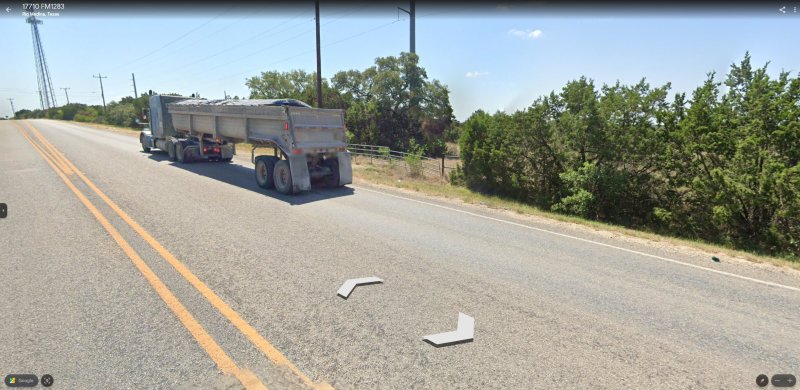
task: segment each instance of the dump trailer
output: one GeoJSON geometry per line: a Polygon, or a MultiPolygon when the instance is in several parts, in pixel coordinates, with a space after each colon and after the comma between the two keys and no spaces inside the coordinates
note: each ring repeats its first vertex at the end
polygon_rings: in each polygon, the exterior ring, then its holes
{"type": "Polygon", "coordinates": [[[274,189],[283,194],[291,194],[310,189],[312,181],[321,182],[330,187],[336,187],[352,183],[351,157],[347,150],[343,110],[313,108],[299,100],[289,99],[209,100],[175,96],[155,95],[150,97],[149,128],[141,132],[140,141],[143,151],[149,152],[154,148],[166,151],[170,161],[185,163],[197,161],[230,161],[236,152],[235,143],[247,142],[252,145],[251,160],[255,165],[255,180],[261,188],[274,189]],[[272,149],[270,155],[256,155],[256,150],[272,149]]]}

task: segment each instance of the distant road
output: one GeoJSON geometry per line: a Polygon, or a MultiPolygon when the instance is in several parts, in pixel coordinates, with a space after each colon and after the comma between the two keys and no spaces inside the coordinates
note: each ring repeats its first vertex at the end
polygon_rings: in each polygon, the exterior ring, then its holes
{"type": "Polygon", "coordinates": [[[0,202],[8,204],[8,217],[0,220],[0,308],[5,316],[0,331],[0,374],[52,374],[55,388],[305,388],[331,386],[338,389],[459,389],[606,388],[613,389],[754,388],[757,374],[800,373],[800,272],[724,259],[717,264],[700,252],[618,238],[611,234],[374,187],[364,183],[288,196],[256,187],[248,151],[241,150],[233,163],[172,163],[163,153],[144,154],[135,137],[57,121],[0,121],[0,202]],[[421,341],[423,336],[455,330],[460,312],[475,318],[474,342],[438,348],[421,341]],[[336,293],[347,278],[380,277],[385,283],[357,287],[346,301],[336,293]]]}

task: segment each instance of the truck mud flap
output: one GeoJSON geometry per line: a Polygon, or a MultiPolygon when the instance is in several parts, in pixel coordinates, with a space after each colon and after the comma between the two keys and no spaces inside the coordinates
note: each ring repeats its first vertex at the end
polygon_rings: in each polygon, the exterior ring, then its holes
{"type": "Polygon", "coordinates": [[[352,172],[351,157],[349,152],[337,152],[337,158],[339,166],[339,185],[341,186],[352,183],[352,172]]]}
{"type": "Polygon", "coordinates": [[[140,134],[140,142],[143,146],[152,147],[156,147],[153,141],[153,139],[152,135],[150,131],[142,131],[140,134]]]}
{"type": "Polygon", "coordinates": [[[311,185],[309,172],[305,155],[289,155],[288,158],[292,177],[293,193],[297,193],[301,191],[311,190],[311,185]]]}

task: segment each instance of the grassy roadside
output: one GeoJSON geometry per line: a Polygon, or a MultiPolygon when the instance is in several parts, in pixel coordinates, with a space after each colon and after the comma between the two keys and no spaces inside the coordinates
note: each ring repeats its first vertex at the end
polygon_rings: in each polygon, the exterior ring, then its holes
{"type": "Polygon", "coordinates": [[[121,133],[138,137],[138,136],[141,131],[140,129],[136,129],[111,125],[104,124],[100,124],[88,122],[68,121],[63,121],[65,122],[77,125],[89,127],[97,129],[111,131],[121,133]]]}
{"type": "MultiPolygon", "coordinates": [[[[415,178],[409,177],[408,172],[403,163],[388,164],[377,159],[371,160],[365,157],[354,157],[353,166],[354,182],[359,181],[416,192],[426,195],[461,201],[468,204],[480,205],[499,210],[507,210],[520,214],[546,218],[552,220],[581,225],[594,229],[617,233],[638,238],[721,254],[727,257],[736,257],[756,263],[766,263],[794,269],[800,271],[800,261],[761,255],[724,246],[701,241],[662,235],[649,232],[631,229],[619,226],[541,210],[535,207],[515,201],[474,192],[462,187],[450,185],[446,180],[431,177],[415,178]]],[[[101,124],[78,122],[71,122],[102,130],[112,131],[138,137],[140,130],[101,124]]],[[[246,143],[239,143],[235,145],[239,156],[249,156],[251,145],[246,143]]]]}
{"type": "Polygon", "coordinates": [[[382,161],[374,161],[370,163],[368,158],[357,157],[353,163],[354,180],[362,180],[369,183],[416,192],[427,195],[449,199],[459,200],[469,204],[485,206],[494,209],[511,211],[523,215],[527,215],[545,218],[552,220],[582,225],[597,230],[601,230],[662,243],[683,246],[708,252],[721,254],[727,257],[736,257],[756,263],[766,263],[794,269],[800,271],[800,261],[761,255],[716,244],[701,241],[662,235],[645,231],[636,230],[596,221],[587,220],[580,218],[542,210],[532,206],[515,201],[474,192],[466,188],[451,185],[445,180],[437,178],[410,178],[401,163],[391,167],[382,161]]]}

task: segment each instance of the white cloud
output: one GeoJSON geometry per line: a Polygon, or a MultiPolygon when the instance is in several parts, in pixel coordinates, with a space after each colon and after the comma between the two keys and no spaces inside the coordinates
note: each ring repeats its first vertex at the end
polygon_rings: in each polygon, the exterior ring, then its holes
{"type": "Polygon", "coordinates": [[[530,30],[531,29],[524,30],[512,29],[507,32],[513,36],[525,39],[535,39],[541,37],[543,33],[540,29],[530,30]]]}
{"type": "Polygon", "coordinates": [[[474,71],[472,72],[467,72],[465,75],[465,77],[470,78],[474,78],[488,75],[488,72],[484,71],[474,71]]]}

